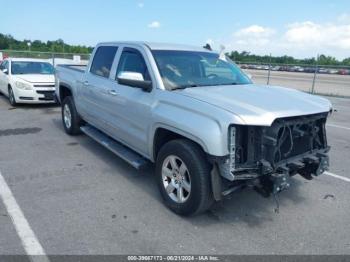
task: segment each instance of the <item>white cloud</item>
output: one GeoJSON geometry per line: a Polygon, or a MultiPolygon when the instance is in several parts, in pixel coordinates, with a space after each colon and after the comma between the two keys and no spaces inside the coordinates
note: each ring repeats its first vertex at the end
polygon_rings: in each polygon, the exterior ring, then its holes
{"type": "Polygon", "coordinates": [[[337,22],[344,23],[350,23],[350,14],[344,13],[340,15],[337,20],[339,21],[337,22]]]}
{"type": "Polygon", "coordinates": [[[148,25],[149,28],[159,28],[161,26],[160,22],[156,21],[154,21],[149,24],[148,25]]]}
{"type": "Polygon", "coordinates": [[[285,37],[286,41],[291,43],[304,45],[317,42],[320,41],[322,36],[321,33],[322,26],[319,25],[309,21],[304,22],[300,23],[295,23],[288,25],[288,29],[285,33],[285,37]]]}
{"type": "Polygon", "coordinates": [[[307,48],[312,48],[316,49],[321,48],[325,49],[328,48],[346,49],[350,51],[350,24],[346,25],[328,24],[319,24],[308,21],[307,22],[297,23],[292,24],[288,26],[288,29],[285,34],[285,38],[288,43],[295,44],[300,48],[309,49],[307,48]]]}
{"type": "Polygon", "coordinates": [[[275,32],[276,31],[270,28],[257,25],[251,25],[251,26],[244,28],[241,29],[234,33],[236,34],[233,34],[237,37],[268,37],[274,34],[275,32]]]}
{"type": "Polygon", "coordinates": [[[138,2],[138,7],[141,8],[145,7],[144,6],[144,3],[140,2],[139,4],[138,2]]]}
{"type": "Polygon", "coordinates": [[[244,28],[241,29],[235,32],[233,35],[236,43],[240,45],[247,45],[252,44],[262,46],[267,44],[270,42],[270,38],[276,33],[274,29],[257,25],[251,25],[251,26],[244,28]]]}
{"type": "Polygon", "coordinates": [[[237,30],[230,39],[226,41],[226,45],[230,50],[248,51],[259,54],[267,54],[272,53],[275,55],[292,55],[298,57],[314,57],[317,53],[321,53],[338,57],[339,58],[350,57],[350,15],[342,14],[333,23],[317,23],[310,21],[297,22],[287,25],[279,32],[275,29],[258,25],[253,25],[237,30]]]}

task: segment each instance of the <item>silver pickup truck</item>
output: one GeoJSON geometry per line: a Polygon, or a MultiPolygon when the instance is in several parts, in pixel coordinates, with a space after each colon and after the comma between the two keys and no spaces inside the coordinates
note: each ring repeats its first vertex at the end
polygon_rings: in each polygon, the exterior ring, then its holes
{"type": "Polygon", "coordinates": [[[61,65],[57,67],[56,94],[62,106],[62,117],[64,128],[68,134],[73,135],[83,132],[135,167],[139,169],[151,162],[155,163],[156,177],[161,195],[166,205],[175,212],[182,215],[196,214],[209,208],[214,201],[218,201],[238,188],[251,186],[264,196],[274,195],[290,186],[290,177],[299,174],[308,180],[323,173],[329,166],[327,142],[325,124],[332,107],[328,100],[298,91],[281,87],[257,85],[231,61],[225,56],[206,49],[179,45],[160,44],[140,42],[111,42],[96,45],[88,66],[61,65]]]}

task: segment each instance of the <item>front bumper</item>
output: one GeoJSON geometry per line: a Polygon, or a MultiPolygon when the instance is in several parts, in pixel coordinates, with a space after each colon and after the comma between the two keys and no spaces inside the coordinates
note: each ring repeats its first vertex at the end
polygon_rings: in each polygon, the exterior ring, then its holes
{"type": "Polygon", "coordinates": [[[31,90],[25,90],[17,88],[16,88],[14,89],[13,89],[15,97],[17,103],[35,104],[46,103],[56,103],[55,92],[55,88],[34,88],[31,90]]]}

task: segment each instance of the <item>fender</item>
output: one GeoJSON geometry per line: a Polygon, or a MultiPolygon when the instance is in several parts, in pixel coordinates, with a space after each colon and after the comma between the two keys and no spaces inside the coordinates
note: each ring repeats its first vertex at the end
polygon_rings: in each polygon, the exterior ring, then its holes
{"type": "Polygon", "coordinates": [[[232,123],[232,115],[223,121],[220,121],[212,115],[216,113],[215,109],[210,112],[203,112],[194,109],[196,102],[192,100],[191,109],[187,106],[181,105],[179,103],[173,104],[167,101],[161,101],[153,110],[152,118],[154,121],[148,132],[149,136],[148,138],[149,144],[149,154],[154,162],[154,149],[153,147],[156,131],[160,128],[176,133],[193,141],[200,145],[205,153],[216,156],[223,156],[228,154],[227,141],[228,124],[232,123]]]}

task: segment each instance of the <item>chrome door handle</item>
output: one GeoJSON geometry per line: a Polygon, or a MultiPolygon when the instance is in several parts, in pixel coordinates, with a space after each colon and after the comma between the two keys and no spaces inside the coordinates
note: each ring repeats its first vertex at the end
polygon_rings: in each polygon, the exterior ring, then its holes
{"type": "Polygon", "coordinates": [[[119,94],[114,90],[108,90],[108,94],[113,96],[117,96],[119,94]]]}
{"type": "Polygon", "coordinates": [[[88,81],[84,81],[83,84],[85,86],[89,86],[89,82],[88,81]]]}

